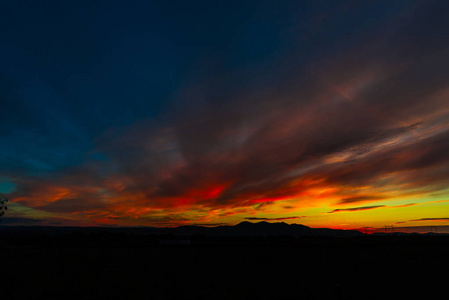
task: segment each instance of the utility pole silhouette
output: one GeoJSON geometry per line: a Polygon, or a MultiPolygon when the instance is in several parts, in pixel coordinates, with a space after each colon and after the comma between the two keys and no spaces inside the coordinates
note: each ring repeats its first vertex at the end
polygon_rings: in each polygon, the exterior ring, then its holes
{"type": "Polygon", "coordinates": [[[386,233],[391,230],[391,232],[395,233],[393,232],[395,232],[394,225],[389,226],[385,225],[384,226],[385,233],[386,233]]]}

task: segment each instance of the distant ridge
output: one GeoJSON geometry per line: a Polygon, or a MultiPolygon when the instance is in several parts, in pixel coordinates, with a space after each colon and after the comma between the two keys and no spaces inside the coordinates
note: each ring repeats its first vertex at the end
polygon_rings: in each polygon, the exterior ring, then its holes
{"type": "Polygon", "coordinates": [[[162,228],[158,227],[66,227],[32,226],[4,226],[0,227],[0,233],[5,234],[12,234],[16,233],[33,234],[56,235],[77,232],[91,233],[108,232],[120,232],[141,235],[164,234],[168,234],[188,236],[198,235],[211,236],[243,236],[254,237],[258,236],[273,237],[277,236],[306,237],[320,236],[343,237],[349,237],[364,236],[365,234],[355,230],[342,230],[323,228],[311,228],[307,226],[299,224],[288,224],[284,222],[271,223],[264,221],[253,223],[248,221],[244,221],[235,225],[222,225],[214,227],[195,225],[188,225],[176,227],[166,227],[162,228]]]}
{"type": "Polygon", "coordinates": [[[173,234],[188,235],[197,235],[199,234],[217,236],[297,236],[329,236],[344,237],[361,236],[365,234],[355,230],[340,230],[324,228],[311,228],[307,226],[299,224],[288,224],[283,222],[271,223],[264,221],[254,223],[245,221],[233,226],[227,225],[214,227],[194,226],[181,226],[173,228],[164,228],[163,230],[173,234]]]}

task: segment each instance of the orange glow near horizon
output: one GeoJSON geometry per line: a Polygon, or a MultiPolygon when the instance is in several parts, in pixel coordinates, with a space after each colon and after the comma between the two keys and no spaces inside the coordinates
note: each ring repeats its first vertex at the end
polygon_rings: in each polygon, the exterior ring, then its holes
{"type": "MultiPolygon", "coordinates": [[[[11,167],[0,175],[0,190],[11,199],[10,225],[139,226],[173,226],[189,224],[235,224],[247,220],[263,220],[302,224],[313,227],[351,228],[394,226],[449,226],[449,143],[449,91],[446,80],[428,79],[440,66],[439,61],[448,59],[445,51],[417,51],[422,57],[396,57],[404,48],[393,48],[392,57],[367,57],[356,48],[341,52],[337,61],[320,60],[304,69],[308,74],[290,74],[287,81],[271,85],[269,78],[261,85],[246,84],[235,70],[210,76],[173,93],[181,105],[167,105],[169,110],[153,119],[133,119],[127,126],[116,124],[117,128],[103,128],[72,157],[69,150],[65,161],[57,145],[31,157],[31,151],[23,154],[24,159],[9,160],[7,151],[5,165],[11,167]]],[[[67,121],[67,127],[75,133],[74,125],[67,121]]],[[[370,55],[378,52],[378,48],[367,51],[370,55]]],[[[371,46],[361,43],[362,48],[371,46]]]]}
{"type": "MultiPolygon", "coordinates": [[[[381,196],[376,192],[372,194],[368,192],[374,188],[369,186],[351,187],[357,194],[352,194],[343,186],[325,187],[323,181],[319,179],[319,186],[313,185],[308,189],[302,185],[302,190],[285,196],[273,197],[252,196],[249,201],[242,198],[231,198],[231,202],[221,204],[216,201],[233,187],[229,184],[213,185],[203,189],[188,189],[184,197],[159,198],[152,202],[156,205],[148,206],[144,194],[126,194],[115,198],[111,196],[103,197],[102,206],[98,208],[89,208],[79,212],[67,213],[66,219],[69,225],[76,218],[82,225],[112,226],[137,226],[141,225],[156,226],[173,226],[191,224],[237,224],[250,216],[274,222],[300,223],[312,227],[324,227],[337,229],[380,228],[386,225],[404,226],[429,226],[448,225],[449,219],[443,212],[449,210],[449,200],[444,199],[444,193],[437,197],[424,192],[390,198],[385,195],[381,196]]],[[[15,202],[18,207],[31,206],[38,212],[42,210],[51,210],[54,204],[67,195],[75,198],[86,193],[98,194],[100,190],[91,188],[74,190],[66,187],[49,187],[43,189],[48,191],[48,197],[37,200],[30,198],[17,198],[15,202]]],[[[58,219],[64,224],[64,213],[58,213],[58,219]]],[[[51,219],[51,214],[45,217],[51,219]]]]}

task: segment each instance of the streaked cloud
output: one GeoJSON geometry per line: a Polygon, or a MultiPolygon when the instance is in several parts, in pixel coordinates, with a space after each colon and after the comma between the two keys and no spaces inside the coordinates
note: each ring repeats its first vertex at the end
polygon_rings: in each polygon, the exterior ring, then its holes
{"type": "Polygon", "coordinates": [[[418,219],[410,220],[410,222],[415,221],[448,221],[449,223],[449,217],[447,218],[422,218],[418,219]]]}
{"type": "MultiPolygon", "coordinates": [[[[5,107],[35,121],[36,136],[32,138],[21,133],[4,140],[9,147],[1,158],[0,178],[14,189],[3,188],[14,202],[44,214],[54,214],[81,224],[170,226],[184,224],[218,224],[243,220],[300,220],[307,211],[329,206],[329,213],[315,212],[315,216],[333,218],[333,213],[362,211],[386,208],[419,209],[425,197],[445,192],[449,178],[449,41],[440,37],[447,35],[447,4],[434,2],[407,6],[395,12],[388,10],[371,25],[359,20],[363,36],[349,32],[351,42],[335,41],[324,47],[291,18],[294,28],[283,28],[281,32],[289,37],[283,48],[266,54],[263,50],[276,42],[264,43],[265,48],[248,50],[246,40],[253,37],[239,35],[247,25],[244,17],[239,25],[224,23],[235,31],[204,35],[203,28],[196,28],[194,32],[180,33],[182,40],[195,37],[197,42],[212,39],[218,45],[226,44],[225,50],[194,48],[201,56],[177,62],[185,53],[164,58],[163,65],[146,64],[144,70],[164,70],[164,64],[171,66],[167,74],[185,74],[162,93],[154,87],[154,95],[145,89],[136,89],[136,82],[159,86],[171,77],[158,78],[143,71],[132,80],[116,70],[111,81],[95,81],[98,86],[109,87],[115,92],[89,87],[89,80],[76,80],[76,72],[71,78],[79,84],[67,102],[59,101],[58,95],[72,89],[68,83],[54,90],[48,83],[41,93],[51,108],[40,115],[40,104],[14,106],[11,95],[5,107]],[[146,99],[169,97],[166,107],[146,99]],[[189,72],[177,70],[177,63],[191,65],[189,72]],[[70,137],[55,141],[50,138],[68,132],[70,137]],[[413,203],[395,204],[398,199],[413,198],[413,203]],[[59,111],[73,112],[64,118],[59,111]],[[144,100],[137,100],[143,92],[144,100]],[[106,96],[116,100],[105,101],[106,96]]],[[[329,23],[315,34],[324,36],[326,30],[335,30],[334,37],[347,32],[347,27],[333,28],[329,23]]],[[[119,63],[121,45],[114,53],[98,61],[119,63]]],[[[329,20],[351,22],[345,14],[330,11],[329,20]]],[[[353,14],[371,14],[364,5],[353,14]]],[[[138,58],[124,56],[134,67],[138,58]]],[[[16,126],[29,126],[21,117],[16,126]]],[[[145,43],[141,47],[150,53],[152,48],[145,43]]],[[[34,95],[34,84],[27,95],[34,95]]],[[[190,49],[190,44],[175,49],[190,49]]],[[[134,46],[141,44],[129,37],[134,46]]],[[[120,70],[129,72],[129,66],[120,70]]]]}
{"type": "Polygon", "coordinates": [[[378,205],[376,206],[370,206],[356,207],[341,209],[335,209],[327,213],[347,212],[350,211],[350,212],[355,211],[369,210],[374,209],[385,207],[385,205],[378,205]]]}

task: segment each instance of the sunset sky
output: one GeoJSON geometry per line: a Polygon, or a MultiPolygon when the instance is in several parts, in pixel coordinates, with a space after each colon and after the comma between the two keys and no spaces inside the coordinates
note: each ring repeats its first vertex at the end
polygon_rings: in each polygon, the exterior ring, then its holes
{"type": "Polygon", "coordinates": [[[442,231],[449,229],[449,1],[441,1],[136,1],[132,0],[28,1],[1,1],[0,8],[0,194],[9,198],[9,210],[1,219],[0,225],[137,226],[157,226],[237,224],[242,221],[273,221],[333,228],[440,226],[442,231]]]}

